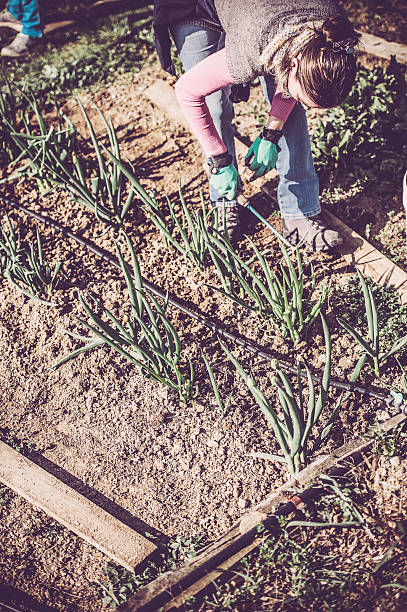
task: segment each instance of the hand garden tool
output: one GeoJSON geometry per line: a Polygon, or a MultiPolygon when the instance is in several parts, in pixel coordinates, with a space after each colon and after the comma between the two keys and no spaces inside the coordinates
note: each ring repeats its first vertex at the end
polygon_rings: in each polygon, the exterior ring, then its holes
{"type": "MultiPolygon", "coordinates": [[[[278,239],[288,247],[292,250],[292,245],[283,237],[281,233],[276,230],[253,206],[249,203],[249,199],[244,195],[242,187],[242,190],[238,196],[237,199],[239,203],[242,207],[246,208],[252,212],[263,224],[275,234],[278,239]]],[[[247,182],[251,182],[259,177],[254,176],[251,172],[248,167],[245,167],[242,176],[243,188],[246,181],[247,182]]]]}

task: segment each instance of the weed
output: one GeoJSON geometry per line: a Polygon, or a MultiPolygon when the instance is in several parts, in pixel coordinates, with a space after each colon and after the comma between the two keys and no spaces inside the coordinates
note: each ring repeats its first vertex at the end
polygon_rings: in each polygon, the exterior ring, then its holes
{"type": "Polygon", "coordinates": [[[388,458],[403,454],[406,449],[407,441],[407,433],[403,432],[403,424],[401,424],[390,432],[384,432],[379,423],[377,422],[370,430],[369,434],[374,440],[374,448],[376,455],[388,458]]]}
{"type": "Polygon", "coordinates": [[[368,327],[368,333],[367,337],[363,337],[357,330],[341,317],[336,317],[339,323],[356,341],[361,347],[364,353],[372,360],[376,376],[380,375],[379,367],[383,364],[393,355],[399,354],[407,345],[407,334],[400,337],[400,330],[398,329],[398,335],[389,349],[381,350],[379,328],[379,320],[378,309],[371,289],[361,272],[357,270],[358,275],[364,299],[365,310],[368,327]]]}
{"type": "Polygon", "coordinates": [[[6,486],[0,485],[0,509],[6,506],[10,496],[10,491],[6,486]]]}
{"type": "Polygon", "coordinates": [[[161,552],[157,562],[150,561],[144,569],[138,574],[129,571],[122,567],[110,561],[104,570],[107,580],[100,582],[92,583],[91,586],[96,589],[103,600],[104,604],[112,608],[126,601],[133,594],[141,588],[166,571],[176,568],[195,557],[200,550],[206,543],[205,537],[201,536],[185,538],[180,536],[175,536],[168,544],[165,550],[161,552]]]}
{"type": "Polygon", "coordinates": [[[21,441],[15,434],[14,429],[4,428],[0,428],[0,440],[15,450],[25,455],[28,455],[32,453],[34,449],[33,443],[31,442],[26,443],[21,441]]]}
{"type": "Polygon", "coordinates": [[[279,534],[271,537],[264,536],[257,552],[243,559],[235,571],[230,572],[230,580],[225,584],[217,587],[214,594],[206,596],[201,602],[197,600],[186,606],[187,610],[267,610],[275,612],[282,610],[313,610],[317,609],[330,610],[340,602],[346,603],[351,607],[339,609],[353,609],[351,603],[355,598],[354,589],[367,581],[367,575],[356,562],[341,568],[341,555],[328,554],[315,546],[309,533],[312,528],[305,523],[301,528],[283,527],[279,534]]]}

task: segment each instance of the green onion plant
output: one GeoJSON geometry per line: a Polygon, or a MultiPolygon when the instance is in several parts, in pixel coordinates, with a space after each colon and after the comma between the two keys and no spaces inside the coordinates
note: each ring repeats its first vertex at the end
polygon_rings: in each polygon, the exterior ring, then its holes
{"type": "Polygon", "coordinates": [[[325,340],[326,358],[322,379],[320,391],[317,398],[314,384],[309,368],[304,364],[308,387],[308,402],[305,398],[301,365],[297,363],[297,383],[298,393],[296,398],[294,390],[288,378],[280,368],[277,359],[272,365],[276,371],[272,379],[272,383],[277,389],[281,407],[281,411],[277,410],[256,383],[253,376],[249,375],[225,344],[219,339],[220,344],[237,371],[242,377],[260,408],[273,429],[283,455],[268,455],[273,459],[284,463],[290,473],[294,474],[306,465],[309,452],[309,442],[312,434],[316,439],[314,446],[318,444],[319,438],[315,430],[326,403],[330,384],[331,370],[331,342],[328,328],[322,314],[321,318],[325,340]]]}
{"type": "Polygon", "coordinates": [[[132,261],[132,273],[116,244],[116,251],[127,288],[131,311],[131,317],[126,317],[121,321],[103,305],[96,296],[88,295],[90,304],[86,302],[83,295],[79,292],[79,299],[83,309],[91,322],[79,318],[79,322],[93,335],[90,337],[71,335],[82,340],[86,340],[87,344],[67,355],[57,362],[53,367],[58,367],[70,359],[82,353],[104,345],[109,346],[139,368],[146,376],[163,384],[179,394],[181,402],[197,396],[198,389],[194,382],[194,371],[191,359],[187,356],[188,367],[185,374],[180,366],[182,347],[178,333],[165,314],[167,303],[160,304],[156,298],[144,287],[139,265],[134,249],[129,237],[125,234],[132,261]]]}
{"type": "Polygon", "coordinates": [[[6,163],[12,162],[18,158],[20,154],[20,150],[14,141],[10,134],[10,124],[14,130],[18,129],[20,124],[22,112],[21,111],[21,105],[14,94],[9,81],[5,79],[6,86],[0,93],[0,141],[2,145],[0,157],[6,163]]]}
{"type": "Polygon", "coordinates": [[[57,261],[53,269],[44,259],[40,234],[36,225],[36,244],[30,243],[27,247],[22,244],[20,237],[16,232],[14,226],[6,214],[6,226],[2,225],[0,229],[0,263],[3,274],[15,287],[28,297],[47,304],[51,304],[48,300],[57,282],[57,277],[61,268],[61,262],[57,261]]]}
{"type": "MultiPolygon", "coordinates": [[[[260,314],[264,318],[274,318],[279,325],[283,335],[290,338],[296,345],[310,327],[319,314],[330,290],[330,286],[323,287],[319,299],[312,304],[305,294],[303,269],[299,249],[296,248],[296,269],[284,244],[279,240],[284,262],[280,262],[280,277],[272,270],[265,256],[255,245],[251,239],[247,238],[253,249],[255,255],[249,262],[245,262],[236,252],[228,240],[215,231],[212,235],[207,233],[207,243],[209,252],[223,288],[211,287],[241,305],[260,314]],[[260,269],[260,275],[253,270],[253,265],[260,269]]],[[[315,288],[315,276],[312,268],[311,286],[307,295],[311,295],[315,288]]]]}
{"type": "Polygon", "coordinates": [[[216,379],[212,366],[209,359],[203,350],[201,352],[203,360],[205,364],[211,383],[215,396],[218,405],[222,414],[225,415],[229,408],[231,402],[232,394],[230,393],[227,399],[226,403],[223,402],[216,379]]]}
{"type": "MultiPolygon", "coordinates": [[[[76,200],[81,202],[95,213],[96,217],[112,226],[123,227],[123,222],[132,203],[135,192],[131,186],[126,197],[125,192],[127,184],[125,177],[119,166],[108,161],[102,154],[102,150],[107,151],[106,147],[98,141],[94,128],[79,98],[78,103],[83,114],[89,131],[91,141],[98,165],[96,175],[90,177],[90,189],[84,174],[81,162],[78,157],[73,158],[76,174],[72,176],[67,175],[67,181],[66,186],[76,200]]],[[[106,119],[98,107],[94,105],[106,128],[110,146],[115,158],[120,159],[120,154],[117,136],[114,126],[110,117],[106,119]]]]}
{"type": "MultiPolygon", "coordinates": [[[[142,203],[142,208],[146,215],[160,232],[166,245],[172,245],[192,266],[202,270],[205,266],[205,258],[207,254],[207,236],[210,232],[209,221],[212,211],[207,211],[203,197],[201,193],[201,210],[190,210],[183,196],[180,183],[179,185],[180,213],[176,211],[176,206],[166,195],[166,200],[171,218],[166,218],[155,195],[147,192],[140,184],[135,175],[119,158],[106,150],[106,153],[113,164],[117,166],[127,177],[142,203]]],[[[215,217],[214,228],[217,229],[217,221],[215,217]]]]}
{"type": "Polygon", "coordinates": [[[165,244],[173,246],[178,252],[182,254],[191,265],[201,270],[205,267],[205,258],[208,252],[205,237],[207,232],[209,232],[209,220],[211,213],[206,208],[203,196],[201,192],[201,209],[190,211],[182,194],[181,185],[179,185],[179,193],[181,208],[180,213],[177,213],[175,205],[166,195],[166,199],[170,215],[169,221],[160,209],[159,204],[155,199],[149,199],[144,202],[143,209],[146,215],[153,223],[160,232],[164,240],[165,244]]]}
{"type": "MultiPolygon", "coordinates": [[[[36,178],[42,184],[42,191],[55,188],[68,191],[74,200],[84,205],[95,213],[96,217],[110,226],[122,228],[124,220],[133,200],[134,192],[133,188],[127,189],[128,185],[124,175],[116,164],[112,164],[101,151],[107,149],[98,139],[91,121],[80,100],[77,100],[89,131],[90,141],[97,164],[96,170],[90,169],[87,161],[77,153],[77,130],[71,121],[57,109],[57,126],[48,127],[34,95],[18,90],[27,107],[19,124],[5,112],[5,103],[0,106],[0,122],[9,139],[21,154],[14,160],[14,165],[20,161],[25,161],[8,180],[20,177],[36,178]]],[[[106,128],[109,145],[116,159],[121,159],[116,131],[110,118],[106,118],[95,104],[96,109],[106,128]]]]}
{"type": "MultiPolygon", "coordinates": [[[[48,127],[42,114],[35,96],[30,92],[17,89],[17,93],[20,101],[19,106],[23,107],[20,113],[7,113],[4,104],[0,106],[0,121],[4,132],[7,136],[8,141],[12,142],[14,147],[19,153],[13,160],[12,165],[16,166],[21,162],[14,174],[5,180],[10,180],[20,177],[34,178],[39,182],[42,191],[49,189],[59,184],[58,173],[54,171],[52,160],[55,158],[59,164],[71,163],[76,141],[76,129],[70,119],[61,113],[60,109],[56,105],[56,126],[48,127]]],[[[13,100],[13,93],[9,85],[8,97],[13,100]]],[[[13,105],[10,100],[9,108],[13,105]]],[[[13,108],[17,108],[16,101],[13,108]]]]}
{"type": "Polygon", "coordinates": [[[363,294],[368,327],[368,333],[366,338],[341,317],[337,317],[338,322],[357,342],[372,365],[376,376],[380,377],[380,366],[384,364],[390,356],[397,356],[407,344],[407,335],[405,335],[394,342],[392,347],[388,350],[382,351],[380,345],[378,315],[377,307],[373,295],[372,291],[361,272],[357,270],[363,294]]]}

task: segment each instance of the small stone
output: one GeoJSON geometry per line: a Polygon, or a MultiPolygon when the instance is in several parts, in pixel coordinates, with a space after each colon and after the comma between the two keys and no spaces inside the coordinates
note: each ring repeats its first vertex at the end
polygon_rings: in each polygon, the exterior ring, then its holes
{"type": "Polygon", "coordinates": [[[243,498],[239,498],[238,501],[238,507],[242,509],[246,508],[248,506],[248,502],[247,500],[243,498]]]}
{"type": "Polygon", "coordinates": [[[213,439],[209,439],[207,442],[207,446],[211,448],[217,448],[219,446],[219,442],[213,439]]]}
{"type": "Polygon", "coordinates": [[[239,496],[241,489],[240,485],[239,484],[235,484],[233,487],[233,497],[235,497],[235,498],[239,496]]]}
{"type": "Polygon", "coordinates": [[[401,461],[401,457],[399,456],[394,456],[389,459],[390,464],[394,467],[398,467],[400,465],[401,461]]]}

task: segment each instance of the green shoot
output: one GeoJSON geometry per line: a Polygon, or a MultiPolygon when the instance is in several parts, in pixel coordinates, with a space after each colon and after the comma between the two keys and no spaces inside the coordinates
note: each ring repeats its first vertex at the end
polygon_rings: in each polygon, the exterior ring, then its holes
{"type": "Polygon", "coordinates": [[[181,253],[192,266],[202,270],[204,267],[207,251],[207,247],[205,239],[205,233],[209,231],[209,226],[208,222],[210,214],[206,209],[203,196],[201,193],[201,211],[190,210],[183,197],[181,189],[181,185],[179,185],[179,192],[181,207],[180,214],[177,214],[174,203],[166,196],[170,214],[170,220],[168,221],[159,209],[158,203],[154,200],[154,204],[150,199],[144,202],[143,209],[146,215],[153,223],[160,232],[166,245],[170,244],[180,253],[181,253]]]}
{"type": "Polygon", "coordinates": [[[223,342],[218,340],[226,354],[244,380],[262,412],[273,428],[278,443],[283,455],[272,456],[273,459],[285,463],[289,472],[294,474],[307,465],[309,439],[314,432],[326,403],[330,384],[331,366],[331,343],[329,331],[322,314],[321,319],[325,338],[326,360],[319,394],[316,398],[314,383],[308,367],[304,364],[308,385],[308,404],[306,408],[303,388],[301,367],[299,362],[297,376],[298,396],[297,400],[291,383],[279,367],[277,359],[275,364],[276,372],[272,379],[272,383],[277,389],[282,411],[278,412],[263,392],[259,388],[253,378],[245,370],[223,342]]]}
{"type": "Polygon", "coordinates": [[[228,397],[226,404],[223,402],[215,376],[213,369],[209,360],[204,351],[202,350],[201,352],[212,386],[215,396],[217,402],[219,407],[222,414],[225,415],[230,405],[231,399],[231,393],[228,397]]]}
{"type": "Polygon", "coordinates": [[[80,292],[79,299],[83,309],[91,322],[81,319],[77,319],[92,335],[87,338],[80,338],[88,343],[61,359],[53,367],[58,367],[70,359],[82,353],[104,345],[109,346],[141,370],[146,376],[163,384],[180,395],[181,402],[197,396],[198,390],[194,382],[194,371],[191,359],[187,356],[188,363],[185,374],[180,365],[182,351],[181,342],[178,333],[165,314],[167,303],[160,304],[155,297],[145,289],[135,251],[129,237],[125,234],[132,261],[132,272],[128,266],[116,244],[117,255],[126,284],[131,315],[121,321],[103,305],[97,297],[88,295],[88,303],[80,292]]]}
{"type": "Polygon", "coordinates": [[[364,298],[365,309],[368,326],[368,333],[367,337],[363,337],[358,331],[343,319],[341,317],[337,317],[338,322],[356,341],[361,347],[366,358],[370,358],[376,376],[380,377],[380,366],[384,364],[390,356],[397,356],[407,344],[407,334],[395,341],[389,350],[381,351],[380,346],[378,316],[377,308],[371,288],[367,284],[362,273],[358,270],[358,274],[364,298]]]}
{"type": "Polygon", "coordinates": [[[36,243],[28,245],[28,249],[22,245],[20,237],[16,232],[14,226],[6,214],[7,227],[3,226],[0,229],[0,264],[4,275],[16,288],[29,298],[51,305],[52,304],[41,297],[49,298],[51,293],[57,282],[57,276],[61,268],[61,262],[57,261],[53,269],[44,259],[39,229],[36,226],[36,243]]]}

